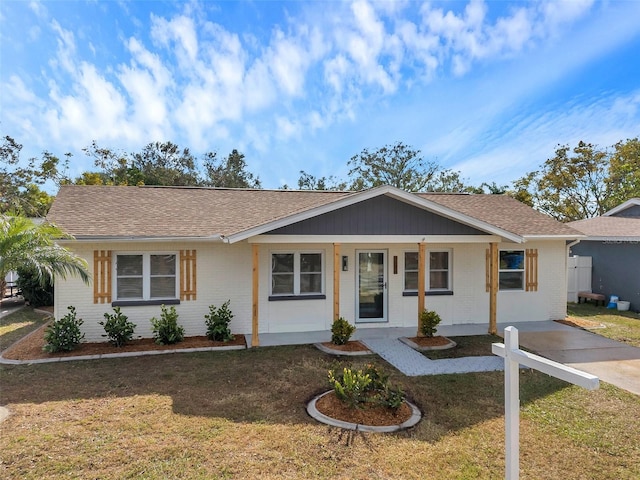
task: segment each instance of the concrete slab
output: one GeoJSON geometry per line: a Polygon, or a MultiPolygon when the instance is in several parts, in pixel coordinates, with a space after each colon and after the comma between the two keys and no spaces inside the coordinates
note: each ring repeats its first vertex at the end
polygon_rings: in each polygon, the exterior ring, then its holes
{"type": "Polygon", "coordinates": [[[585,362],[569,363],[568,365],[572,367],[598,376],[602,380],[640,396],[640,359],[625,360],[600,362],[585,362]]]}
{"type": "Polygon", "coordinates": [[[534,350],[539,351],[568,350],[601,349],[606,348],[620,348],[625,346],[619,342],[588,332],[573,327],[573,331],[565,331],[561,330],[551,331],[529,332],[519,332],[519,340],[521,345],[534,350]]]}
{"type": "Polygon", "coordinates": [[[640,395],[640,348],[631,346],[585,331],[572,327],[565,326],[565,329],[555,329],[551,331],[519,331],[519,342],[522,347],[531,350],[544,357],[570,366],[598,376],[601,380],[636,394],[640,395]]]}
{"type": "Polygon", "coordinates": [[[640,359],[640,349],[629,346],[622,346],[614,348],[591,348],[579,349],[557,350],[540,350],[536,352],[542,356],[561,363],[574,363],[578,362],[583,363],[608,362],[622,360],[629,360],[640,359]]]}

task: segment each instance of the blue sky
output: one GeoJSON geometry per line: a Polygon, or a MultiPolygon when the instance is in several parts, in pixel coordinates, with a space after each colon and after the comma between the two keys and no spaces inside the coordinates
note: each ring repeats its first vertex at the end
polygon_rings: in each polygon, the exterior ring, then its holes
{"type": "Polygon", "coordinates": [[[172,2],[138,1],[3,1],[0,5],[0,132],[24,144],[23,159],[47,150],[59,156],[72,152],[72,176],[94,167],[81,150],[95,140],[100,146],[132,152],[153,141],[172,141],[198,155],[212,150],[225,157],[235,147],[245,154],[249,170],[260,177],[264,187],[296,186],[300,169],[317,176],[347,177],[347,161],[360,151],[402,141],[445,168],[459,170],[472,185],[484,182],[511,183],[553,156],[557,145],[587,141],[604,147],[640,135],[640,1],[495,2],[321,1],[172,2]]]}

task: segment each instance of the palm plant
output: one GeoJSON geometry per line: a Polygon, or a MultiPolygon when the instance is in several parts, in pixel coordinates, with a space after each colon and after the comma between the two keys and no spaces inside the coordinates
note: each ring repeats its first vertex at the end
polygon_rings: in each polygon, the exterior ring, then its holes
{"type": "Polygon", "coordinates": [[[63,247],[54,242],[58,239],[68,239],[72,238],[57,227],[48,223],[37,225],[30,219],[19,216],[1,215],[0,220],[0,285],[4,293],[4,280],[8,272],[22,268],[30,269],[41,284],[44,286],[47,279],[52,280],[55,274],[65,279],[68,275],[78,276],[87,284],[91,281],[86,261],[63,247]]]}

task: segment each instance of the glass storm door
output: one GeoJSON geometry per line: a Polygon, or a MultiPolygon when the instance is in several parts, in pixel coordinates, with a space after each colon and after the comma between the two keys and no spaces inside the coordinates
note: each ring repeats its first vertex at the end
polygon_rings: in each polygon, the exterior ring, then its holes
{"type": "Polygon", "coordinates": [[[358,264],[357,277],[356,322],[387,322],[386,316],[387,290],[385,251],[357,251],[358,264]]]}

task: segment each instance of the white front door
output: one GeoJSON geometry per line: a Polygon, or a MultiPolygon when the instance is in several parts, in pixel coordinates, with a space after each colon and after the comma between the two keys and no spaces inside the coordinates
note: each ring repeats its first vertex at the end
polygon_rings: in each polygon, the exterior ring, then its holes
{"type": "Polygon", "coordinates": [[[356,283],[357,287],[356,292],[356,323],[375,322],[387,322],[387,288],[386,257],[387,255],[385,250],[369,250],[365,251],[357,251],[358,265],[356,283]]]}

